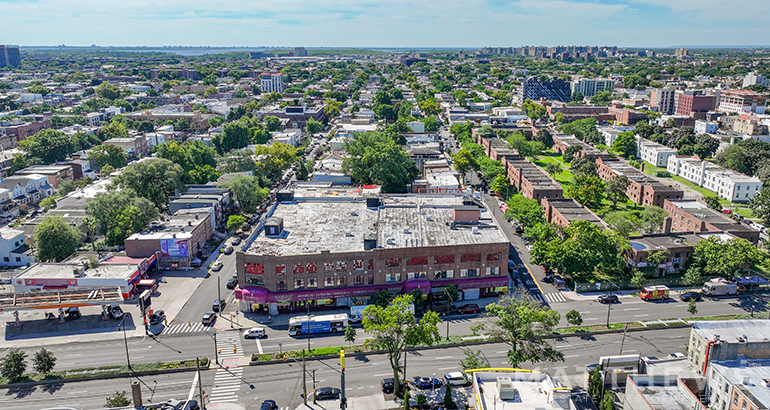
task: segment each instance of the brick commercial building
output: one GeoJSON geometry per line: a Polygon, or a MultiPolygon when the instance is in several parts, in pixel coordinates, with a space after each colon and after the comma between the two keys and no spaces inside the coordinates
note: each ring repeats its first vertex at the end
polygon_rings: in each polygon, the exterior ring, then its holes
{"type": "Polygon", "coordinates": [[[664,200],[678,200],[683,198],[684,192],[669,185],[664,184],[641,171],[625,163],[618,160],[606,160],[598,159],[597,162],[599,166],[598,171],[600,177],[606,182],[619,175],[627,176],[629,184],[626,190],[627,197],[637,204],[648,206],[654,206],[663,207],[664,200]]]}
{"type": "Polygon", "coordinates": [[[510,158],[503,158],[502,163],[509,179],[510,183],[518,189],[522,195],[530,199],[535,199],[541,201],[547,198],[554,199],[563,199],[563,190],[560,184],[552,179],[542,168],[532,163],[525,159],[510,158]]]}
{"type": "Polygon", "coordinates": [[[675,94],[675,106],[676,104],[675,114],[683,116],[690,116],[694,113],[702,113],[714,110],[718,97],[715,95],[704,95],[702,91],[696,91],[689,90],[685,91],[677,91],[675,94]]]}
{"type": "Polygon", "coordinates": [[[588,221],[604,229],[608,228],[604,221],[589,209],[579,203],[573,199],[543,199],[542,204],[544,209],[545,217],[547,222],[566,227],[571,221],[582,220],[588,221]]]}
{"type": "Polygon", "coordinates": [[[699,201],[690,200],[670,201],[665,199],[663,207],[669,214],[672,219],[672,227],[675,231],[682,232],[725,232],[740,238],[746,239],[754,245],[758,243],[760,235],[759,231],[752,229],[745,225],[736,222],[725,215],[724,213],[716,211],[710,208],[704,203],[699,201]]]}
{"type": "Polygon", "coordinates": [[[313,196],[296,197],[291,193],[284,193],[272,210],[263,227],[237,253],[237,264],[239,288],[235,293],[243,311],[266,311],[272,313],[312,310],[319,310],[329,307],[367,304],[376,291],[385,290],[395,293],[409,293],[415,290],[441,297],[446,286],[456,285],[465,300],[491,296],[506,291],[508,286],[507,265],[509,242],[489,214],[469,197],[450,195],[387,195],[366,197],[344,192],[338,195],[327,195],[321,190],[306,193],[313,196]]]}
{"type": "Polygon", "coordinates": [[[209,214],[196,213],[194,214],[176,214],[168,219],[155,222],[141,232],[133,234],[124,241],[126,255],[133,258],[147,258],[157,253],[159,257],[159,267],[189,267],[193,265],[195,260],[201,257],[201,250],[206,241],[210,239],[213,232],[209,214]]]}
{"type": "MultiPolygon", "coordinates": [[[[704,232],[700,233],[690,232],[664,232],[648,235],[629,237],[631,248],[626,255],[628,263],[635,268],[644,268],[649,266],[648,259],[651,253],[668,251],[668,257],[660,263],[656,271],[658,275],[677,272],[684,268],[693,254],[694,247],[702,240],[711,236],[717,236],[725,240],[735,238],[732,235],[720,232],[704,232]]],[[[664,225],[664,230],[668,229],[669,225],[664,225]]],[[[664,222],[664,224],[670,224],[670,222],[664,222]]]]}
{"type": "Polygon", "coordinates": [[[766,109],[766,101],[770,96],[749,90],[726,90],[721,92],[718,110],[727,113],[735,113],[752,112],[758,114],[764,114],[766,109]]]}
{"type": "Polygon", "coordinates": [[[51,127],[50,120],[48,119],[43,119],[39,121],[18,123],[6,122],[0,121],[0,134],[4,134],[15,138],[3,144],[2,149],[11,149],[16,148],[18,141],[22,141],[35,134],[43,130],[51,127]]]}
{"type": "Polygon", "coordinates": [[[591,105],[570,105],[554,103],[547,107],[547,115],[552,120],[556,120],[556,114],[559,113],[568,121],[573,121],[588,118],[594,118],[598,121],[611,121],[615,120],[615,115],[609,112],[609,106],[591,105]]]}

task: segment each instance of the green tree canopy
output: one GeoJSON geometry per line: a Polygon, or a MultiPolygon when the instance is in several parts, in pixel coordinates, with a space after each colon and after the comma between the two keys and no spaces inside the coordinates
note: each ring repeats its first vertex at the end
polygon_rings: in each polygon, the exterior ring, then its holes
{"type": "Polygon", "coordinates": [[[94,147],[90,152],[88,158],[89,160],[94,161],[95,166],[100,169],[106,165],[108,165],[116,169],[126,166],[127,161],[127,157],[123,148],[115,145],[107,144],[94,147]]]}
{"type": "Polygon", "coordinates": [[[143,161],[136,162],[126,167],[123,171],[124,172],[113,180],[116,185],[125,189],[133,189],[138,195],[148,199],[159,209],[165,209],[168,203],[170,197],[175,195],[176,191],[184,191],[185,187],[182,181],[184,173],[183,169],[178,165],[166,159],[160,158],[154,158],[143,161]]]}
{"type": "Polygon", "coordinates": [[[400,146],[389,136],[382,132],[357,133],[353,139],[345,143],[343,148],[350,155],[343,160],[343,169],[351,173],[351,177],[357,184],[376,184],[381,186],[382,193],[391,193],[406,192],[406,184],[410,183],[419,172],[414,163],[400,146]]]}
{"type": "Polygon", "coordinates": [[[767,254],[754,246],[746,240],[741,238],[732,238],[727,240],[723,240],[717,236],[709,236],[698,243],[694,249],[690,267],[698,270],[707,276],[720,276],[731,280],[739,269],[748,268],[754,265],[764,263],[767,258],[767,254]]]}
{"type": "Polygon", "coordinates": [[[474,155],[467,148],[462,148],[452,156],[454,169],[464,176],[469,172],[479,170],[479,166],[474,155]]]}
{"type": "Polygon", "coordinates": [[[250,142],[250,130],[247,122],[242,120],[241,120],[225,124],[222,133],[215,135],[212,141],[213,144],[219,154],[224,154],[236,149],[240,149],[246,147],[250,142]]]}
{"type": "Polygon", "coordinates": [[[69,154],[73,152],[75,148],[70,137],[62,132],[49,129],[45,129],[24,140],[18,142],[19,148],[32,158],[39,158],[43,163],[48,164],[65,160],[69,154]]]}
{"type": "Polygon", "coordinates": [[[763,225],[770,226],[770,188],[765,187],[759,191],[761,192],[755,194],[748,203],[748,207],[753,211],[754,215],[760,219],[763,225]]]}
{"type": "Polygon", "coordinates": [[[141,229],[158,216],[158,210],[150,200],[138,196],[133,189],[126,189],[119,191],[110,191],[98,194],[93,198],[89,199],[86,204],[86,214],[96,222],[96,232],[106,237],[108,245],[115,245],[123,244],[126,238],[141,229]]]}
{"type": "Polygon", "coordinates": [[[42,262],[58,262],[68,257],[77,250],[81,237],[81,233],[77,228],[70,225],[59,215],[54,216],[48,215],[35,227],[35,245],[37,249],[36,259],[42,262]]]}
{"type": "Polygon", "coordinates": [[[120,90],[118,87],[114,86],[107,82],[103,82],[96,87],[95,92],[99,97],[104,98],[110,100],[115,100],[121,97],[120,90]]]}
{"type": "Polygon", "coordinates": [[[10,349],[0,362],[0,375],[6,378],[10,381],[16,381],[22,377],[27,368],[26,359],[27,355],[24,351],[17,349],[10,349]]]}
{"type": "Polygon", "coordinates": [[[55,356],[52,351],[42,348],[36,352],[33,358],[33,369],[37,372],[46,375],[51,372],[55,366],[57,360],[55,356]]]}
{"type": "Polygon", "coordinates": [[[518,221],[524,228],[534,227],[538,224],[546,222],[542,208],[536,199],[528,199],[522,195],[518,194],[513,196],[505,203],[508,205],[508,209],[505,215],[518,221]]]}
{"type": "Polygon", "coordinates": [[[573,184],[568,186],[567,191],[567,195],[583,205],[593,210],[600,208],[606,195],[605,186],[604,182],[598,176],[579,175],[575,176],[573,184]]]}
{"type": "Polygon", "coordinates": [[[630,183],[628,177],[624,175],[617,175],[608,181],[607,186],[607,191],[606,193],[609,200],[612,201],[614,208],[618,202],[624,202],[628,200],[627,196],[626,191],[630,183]]]}
{"type": "Polygon", "coordinates": [[[243,175],[236,175],[218,186],[227,188],[231,191],[238,202],[243,212],[248,213],[254,213],[257,209],[267,198],[269,194],[269,190],[265,188],[260,188],[258,177],[243,175]]]}
{"type": "Polygon", "coordinates": [[[626,157],[635,156],[637,152],[637,144],[634,131],[627,131],[618,134],[613,145],[613,149],[617,152],[626,157]]]}

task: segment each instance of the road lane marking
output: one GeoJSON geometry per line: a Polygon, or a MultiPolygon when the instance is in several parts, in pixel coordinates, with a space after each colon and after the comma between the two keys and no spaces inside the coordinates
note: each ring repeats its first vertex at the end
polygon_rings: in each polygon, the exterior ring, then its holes
{"type": "Polygon", "coordinates": [[[584,321],[595,320],[599,320],[599,318],[584,318],[584,321]]]}
{"type": "Polygon", "coordinates": [[[374,374],[373,377],[378,377],[387,376],[394,375],[391,373],[386,373],[384,374],[374,374]]]}
{"type": "Polygon", "coordinates": [[[635,315],[635,317],[647,317],[651,315],[648,314],[643,314],[639,315],[635,315]]]}
{"type": "Polygon", "coordinates": [[[441,371],[446,370],[452,370],[458,368],[455,366],[453,367],[447,367],[443,368],[439,368],[437,369],[441,371]]]}
{"type": "Polygon", "coordinates": [[[196,386],[198,382],[198,377],[199,373],[197,372],[196,372],[193,380],[190,392],[188,396],[188,401],[192,400],[193,397],[195,393],[196,386]]]}
{"type": "Polygon", "coordinates": [[[259,338],[256,338],[256,343],[259,353],[259,354],[263,354],[263,349],[259,338]]]}
{"type": "Polygon", "coordinates": [[[634,311],[642,309],[640,308],[627,308],[622,310],[626,311],[634,311]]]}
{"type": "Polygon", "coordinates": [[[567,355],[569,356],[564,356],[565,360],[567,358],[569,358],[579,357],[581,355],[567,355]]]}
{"type": "Polygon", "coordinates": [[[435,357],[434,360],[441,360],[448,359],[452,359],[452,356],[444,356],[442,357],[435,357]]]}

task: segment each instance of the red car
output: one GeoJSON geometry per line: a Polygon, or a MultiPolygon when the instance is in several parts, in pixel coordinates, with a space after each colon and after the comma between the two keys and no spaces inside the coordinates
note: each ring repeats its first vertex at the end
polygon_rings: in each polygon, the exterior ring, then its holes
{"type": "Polygon", "coordinates": [[[468,304],[461,306],[457,309],[458,313],[463,314],[468,314],[479,313],[480,309],[478,305],[476,304],[468,304]]]}

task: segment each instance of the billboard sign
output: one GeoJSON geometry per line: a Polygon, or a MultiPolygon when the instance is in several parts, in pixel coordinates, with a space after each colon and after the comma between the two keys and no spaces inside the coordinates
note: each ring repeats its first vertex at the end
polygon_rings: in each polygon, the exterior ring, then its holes
{"type": "Polygon", "coordinates": [[[189,251],[187,239],[170,238],[172,239],[160,239],[161,257],[184,258],[189,258],[189,251]]]}

